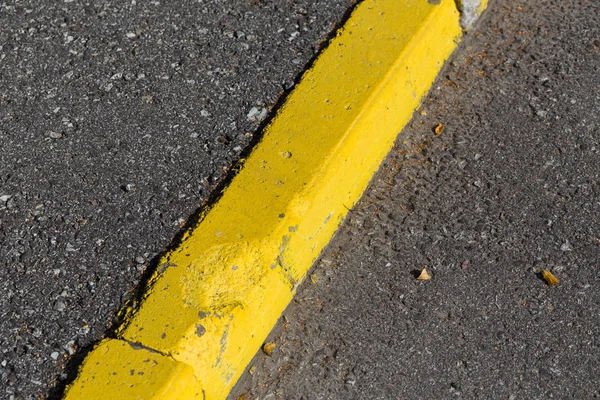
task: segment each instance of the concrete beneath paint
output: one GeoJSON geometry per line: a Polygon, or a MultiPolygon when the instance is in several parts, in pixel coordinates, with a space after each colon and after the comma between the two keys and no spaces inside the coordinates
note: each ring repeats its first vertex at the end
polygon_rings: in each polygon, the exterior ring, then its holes
{"type": "Polygon", "coordinates": [[[478,19],[479,13],[483,0],[456,0],[457,7],[461,13],[461,26],[466,30],[470,30],[478,19]]]}

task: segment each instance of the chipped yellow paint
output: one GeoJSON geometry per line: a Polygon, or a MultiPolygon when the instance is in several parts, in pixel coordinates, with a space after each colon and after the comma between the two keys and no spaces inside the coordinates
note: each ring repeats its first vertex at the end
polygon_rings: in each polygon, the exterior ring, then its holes
{"type": "Polygon", "coordinates": [[[488,0],[481,0],[478,7],[477,14],[479,17],[487,7],[488,4],[488,0]]]}
{"type": "MultiPolygon", "coordinates": [[[[224,398],[261,345],[292,297],[312,264],[364,190],[402,128],[406,124],[460,38],[458,15],[452,0],[442,0],[438,6],[423,0],[366,0],[356,8],[347,22],[296,87],[265,131],[262,139],[217,203],[203,215],[196,227],[186,234],[180,246],[165,256],[151,282],[140,308],[131,314],[118,334],[122,339],[154,350],[177,365],[184,364],[193,370],[195,379],[190,379],[191,388],[200,385],[207,400],[224,398]]],[[[96,365],[87,361],[72,388],[85,386],[90,377],[107,373],[105,364],[96,365]]],[[[166,385],[189,376],[188,370],[173,369],[154,386],[166,385]]],[[[102,345],[88,356],[101,359],[102,345]]],[[[129,364],[129,368],[139,369],[127,360],[115,361],[129,364]]],[[[79,399],[90,399],[83,390],[79,399]]],[[[142,381],[132,380],[136,387],[142,381]]]]}

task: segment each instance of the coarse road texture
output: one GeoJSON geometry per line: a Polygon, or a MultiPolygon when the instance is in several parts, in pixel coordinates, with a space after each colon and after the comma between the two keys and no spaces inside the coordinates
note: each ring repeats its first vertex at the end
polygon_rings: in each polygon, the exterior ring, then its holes
{"type": "Polygon", "coordinates": [[[287,89],[354,2],[350,0],[248,1],[144,1],[126,0],[86,2],[69,0],[37,1],[1,1],[0,6],[0,307],[0,399],[29,399],[46,396],[54,386],[57,394],[67,376],[62,372],[72,353],[77,354],[104,335],[118,310],[129,297],[148,267],[152,267],[175,235],[226,174],[228,167],[240,157],[268,108],[276,103],[283,89],[287,89]]]}
{"type": "Polygon", "coordinates": [[[403,133],[363,199],[356,206],[268,340],[276,345],[270,357],[260,351],[229,397],[251,399],[419,399],[476,398],[485,399],[600,398],[600,108],[600,3],[594,1],[497,0],[491,3],[477,30],[467,36],[410,126],[403,133]],[[557,286],[547,286],[538,273],[547,268],[561,281],[557,286]],[[432,275],[431,281],[416,281],[415,274],[425,266],[432,275]],[[441,122],[446,128],[437,137],[432,129],[441,122]]]}

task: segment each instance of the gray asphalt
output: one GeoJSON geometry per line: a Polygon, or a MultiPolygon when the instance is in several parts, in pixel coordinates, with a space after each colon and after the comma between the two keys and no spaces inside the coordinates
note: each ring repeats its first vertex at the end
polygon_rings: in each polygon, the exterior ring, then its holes
{"type": "Polygon", "coordinates": [[[401,136],[362,200],[357,204],[267,341],[277,344],[271,356],[259,352],[229,398],[234,399],[546,399],[591,399],[600,397],[600,125],[600,2],[585,0],[495,0],[475,32],[467,36],[420,109],[401,136]],[[541,270],[550,270],[561,282],[549,287],[540,277],[541,270]],[[418,281],[415,276],[424,267],[433,275],[431,281],[418,281]],[[441,122],[446,129],[437,137],[432,129],[441,122]]]}
{"type": "Polygon", "coordinates": [[[29,399],[59,396],[80,357],[118,322],[115,315],[155,264],[158,257],[225,179],[231,166],[256,139],[255,134],[269,110],[279,101],[346,13],[354,0],[141,1],[11,0],[0,2],[0,294],[0,399],[29,399]]]}

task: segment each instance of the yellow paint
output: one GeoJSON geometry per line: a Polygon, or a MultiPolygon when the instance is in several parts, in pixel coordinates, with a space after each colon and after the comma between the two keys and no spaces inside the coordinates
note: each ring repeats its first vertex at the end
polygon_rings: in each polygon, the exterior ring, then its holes
{"type": "Polygon", "coordinates": [[[65,400],[106,400],[110,399],[171,400],[202,398],[202,389],[194,378],[194,372],[190,366],[176,361],[152,351],[135,346],[120,340],[107,339],[101,342],[85,359],[79,376],[66,395],[65,400]]]}
{"type": "MultiPolygon", "coordinates": [[[[198,225],[186,235],[181,245],[162,259],[140,308],[129,316],[119,335],[125,340],[141,344],[192,368],[207,400],[224,398],[261,345],[292,297],[312,264],[364,190],[402,128],[407,123],[462,34],[453,0],[442,0],[440,5],[432,5],[423,0],[366,0],[357,7],[344,27],[298,84],[265,132],[263,138],[218,202],[201,219],[198,225]]],[[[80,386],[82,377],[103,374],[108,367],[87,362],[72,388],[80,386]]],[[[171,382],[188,376],[188,370],[173,369],[161,382],[171,382]]],[[[88,357],[101,357],[96,349],[88,357]]],[[[79,399],[93,398],[82,394],[79,399]]]]}
{"type": "Polygon", "coordinates": [[[485,9],[486,9],[488,4],[488,0],[481,0],[481,1],[478,7],[478,12],[477,10],[478,15],[481,15],[485,9]]]}

